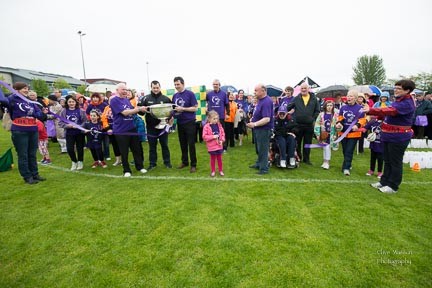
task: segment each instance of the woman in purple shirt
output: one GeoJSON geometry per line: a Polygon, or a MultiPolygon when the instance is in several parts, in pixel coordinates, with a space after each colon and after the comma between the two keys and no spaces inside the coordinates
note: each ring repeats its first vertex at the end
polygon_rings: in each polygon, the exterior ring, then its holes
{"type": "Polygon", "coordinates": [[[379,108],[371,108],[367,105],[364,106],[364,110],[367,114],[381,117],[385,117],[381,127],[381,140],[384,144],[384,172],[379,182],[371,184],[371,186],[380,190],[381,192],[389,194],[396,193],[402,181],[403,165],[403,156],[406,149],[413,134],[412,126],[415,112],[415,105],[414,100],[410,94],[415,88],[415,83],[410,80],[401,80],[395,83],[394,93],[396,98],[391,107],[379,108]]]}
{"type": "Polygon", "coordinates": [[[17,82],[12,86],[20,95],[14,94],[7,98],[1,94],[0,99],[1,104],[7,108],[12,120],[11,133],[12,140],[18,155],[18,169],[25,182],[29,184],[35,184],[46,179],[40,176],[38,172],[37,159],[36,153],[38,148],[38,129],[36,119],[43,121],[47,119],[46,113],[49,111],[42,111],[39,105],[26,99],[29,91],[29,88],[27,84],[22,82],[17,82]]]}

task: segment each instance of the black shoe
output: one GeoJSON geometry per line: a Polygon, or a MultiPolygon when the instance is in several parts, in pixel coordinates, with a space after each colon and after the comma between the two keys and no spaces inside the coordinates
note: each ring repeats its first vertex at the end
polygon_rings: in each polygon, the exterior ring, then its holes
{"type": "Polygon", "coordinates": [[[172,167],[172,165],[170,164],[165,164],[165,167],[171,169],[172,167]]]}
{"type": "Polygon", "coordinates": [[[188,164],[181,163],[183,164],[179,164],[181,165],[176,168],[178,169],[182,169],[188,166],[188,164]]]}
{"type": "Polygon", "coordinates": [[[38,174],[39,175],[33,176],[34,181],[35,180],[40,181],[44,181],[47,179],[43,177],[42,177],[38,174]]]}
{"type": "Polygon", "coordinates": [[[34,179],[33,177],[25,179],[24,179],[27,184],[35,184],[39,183],[39,181],[34,179]]]}
{"type": "Polygon", "coordinates": [[[145,170],[150,171],[156,168],[156,165],[152,165],[148,166],[149,167],[145,170]]]}
{"type": "Polygon", "coordinates": [[[304,163],[308,165],[312,165],[313,164],[309,161],[304,161],[304,163]]]}
{"type": "Polygon", "coordinates": [[[263,175],[268,174],[268,171],[263,171],[261,170],[256,173],[259,175],[263,175]]]}
{"type": "Polygon", "coordinates": [[[255,169],[259,169],[259,166],[258,166],[254,164],[252,165],[250,165],[249,168],[255,169]]]}

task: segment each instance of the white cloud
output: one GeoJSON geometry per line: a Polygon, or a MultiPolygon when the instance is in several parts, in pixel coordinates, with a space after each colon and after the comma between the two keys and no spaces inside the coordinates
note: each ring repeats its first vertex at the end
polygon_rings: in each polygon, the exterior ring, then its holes
{"type": "Polygon", "coordinates": [[[84,31],[83,44],[87,78],[111,78],[127,81],[130,86],[138,89],[147,88],[147,61],[151,80],[158,79],[164,87],[172,87],[173,76],[184,76],[187,85],[209,85],[215,77],[224,83],[251,90],[257,82],[279,86],[294,85],[307,75],[323,86],[334,84],[352,84],[351,74],[357,58],[363,55],[379,54],[382,58],[389,78],[422,72],[432,72],[432,41],[430,37],[432,2],[426,0],[400,1],[347,1],[337,0],[321,1],[317,0],[292,2],[288,1],[171,1],[167,0],[138,2],[129,0],[119,1],[29,1],[17,0],[2,6],[2,44],[0,48],[0,65],[68,75],[78,78],[83,78],[78,30],[84,31]]]}

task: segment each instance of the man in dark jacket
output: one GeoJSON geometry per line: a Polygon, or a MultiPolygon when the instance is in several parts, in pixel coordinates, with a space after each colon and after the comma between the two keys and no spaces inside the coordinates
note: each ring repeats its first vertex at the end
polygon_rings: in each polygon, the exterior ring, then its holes
{"type": "Polygon", "coordinates": [[[297,148],[296,148],[298,156],[302,159],[305,164],[311,165],[310,158],[310,148],[304,148],[304,144],[311,144],[314,133],[314,122],[320,111],[320,107],[319,102],[315,95],[309,93],[309,87],[307,83],[301,83],[301,92],[291,103],[286,106],[288,111],[295,107],[294,116],[296,120],[298,125],[297,130],[297,148]]]}
{"type": "MultiPolygon", "coordinates": [[[[146,116],[146,125],[148,138],[149,148],[149,160],[150,166],[146,169],[149,171],[155,168],[157,164],[157,146],[158,138],[162,149],[162,154],[164,165],[168,168],[172,168],[170,157],[170,152],[168,146],[168,134],[165,128],[160,129],[156,126],[162,121],[147,112],[146,116]]],[[[146,107],[158,104],[171,103],[171,99],[161,93],[160,84],[158,81],[151,81],[151,93],[143,97],[138,104],[138,106],[144,106],[146,107]]]]}

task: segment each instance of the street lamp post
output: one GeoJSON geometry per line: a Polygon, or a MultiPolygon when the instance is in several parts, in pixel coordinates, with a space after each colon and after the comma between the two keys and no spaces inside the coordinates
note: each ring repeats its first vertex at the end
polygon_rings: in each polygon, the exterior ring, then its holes
{"type": "Polygon", "coordinates": [[[147,76],[148,88],[150,92],[150,88],[149,75],[149,69],[148,65],[149,67],[149,63],[147,60],[146,64],[147,72],[147,76]]]}
{"type": "Polygon", "coordinates": [[[82,55],[82,63],[84,76],[84,80],[86,88],[87,88],[87,82],[86,77],[85,66],[83,50],[82,41],[82,37],[86,35],[86,34],[81,31],[78,31],[78,33],[80,37],[81,57],[82,55]]]}

